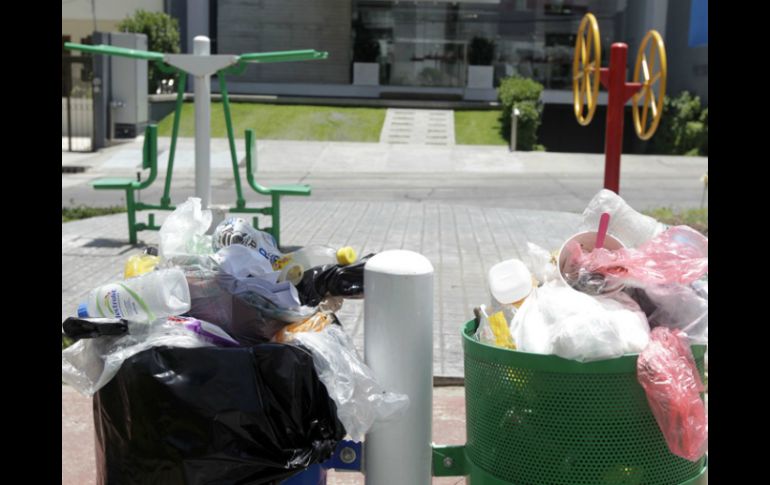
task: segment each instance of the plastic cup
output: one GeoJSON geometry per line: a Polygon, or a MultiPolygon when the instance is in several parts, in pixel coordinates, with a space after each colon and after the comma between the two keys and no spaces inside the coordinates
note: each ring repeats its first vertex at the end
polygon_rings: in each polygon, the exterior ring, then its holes
{"type": "MultiPolygon", "coordinates": [[[[576,234],[567,239],[560,249],[558,256],[559,275],[566,285],[580,292],[580,290],[571,286],[564,275],[574,270],[574,268],[565,267],[570,259],[571,254],[567,247],[573,241],[577,241],[585,252],[589,252],[593,250],[595,246],[597,235],[597,231],[589,231],[576,234]]],[[[625,244],[607,232],[604,242],[603,248],[609,250],[615,250],[625,248],[625,244]]],[[[615,283],[608,283],[599,294],[603,295],[616,292],[622,290],[624,286],[622,283],[617,282],[615,283]]]]}

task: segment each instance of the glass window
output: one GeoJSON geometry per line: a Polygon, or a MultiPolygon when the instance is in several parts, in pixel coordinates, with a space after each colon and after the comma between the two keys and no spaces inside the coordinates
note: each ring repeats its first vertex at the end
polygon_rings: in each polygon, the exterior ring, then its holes
{"type": "Polygon", "coordinates": [[[536,79],[548,89],[571,89],[571,66],[576,32],[585,13],[591,11],[599,20],[603,52],[608,52],[611,41],[622,37],[626,0],[517,0],[457,1],[405,1],[357,0],[353,8],[354,62],[379,62],[381,83],[402,86],[465,87],[467,80],[468,65],[475,63],[493,65],[496,85],[503,76],[519,75],[536,79]]]}

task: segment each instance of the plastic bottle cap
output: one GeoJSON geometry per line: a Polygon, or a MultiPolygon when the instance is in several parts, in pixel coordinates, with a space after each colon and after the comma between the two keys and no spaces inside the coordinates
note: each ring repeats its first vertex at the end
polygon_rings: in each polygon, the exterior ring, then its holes
{"type": "Polygon", "coordinates": [[[80,318],[85,318],[89,317],[86,303],[80,303],[77,310],[78,316],[80,318]]]}
{"type": "Polygon", "coordinates": [[[338,250],[336,255],[338,263],[341,265],[348,265],[353,263],[357,260],[357,255],[352,247],[346,246],[348,247],[343,247],[338,250]]]}
{"type": "Polygon", "coordinates": [[[289,281],[296,286],[299,284],[303,277],[304,269],[301,264],[295,264],[288,267],[286,271],[286,280],[289,281]]]}
{"type": "Polygon", "coordinates": [[[488,277],[489,287],[493,297],[500,303],[507,304],[518,302],[528,296],[532,290],[532,275],[524,263],[516,258],[498,263],[489,270],[488,277]]]}

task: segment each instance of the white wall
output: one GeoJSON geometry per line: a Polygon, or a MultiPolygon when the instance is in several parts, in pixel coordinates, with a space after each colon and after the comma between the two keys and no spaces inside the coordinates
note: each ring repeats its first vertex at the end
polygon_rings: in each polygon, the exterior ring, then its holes
{"type": "Polygon", "coordinates": [[[122,20],[126,17],[134,14],[136,10],[142,9],[148,11],[159,12],[163,12],[163,0],[92,0],[62,0],[62,20],[79,19],[85,19],[90,20],[93,18],[92,5],[95,4],[95,11],[97,20],[122,20]]]}

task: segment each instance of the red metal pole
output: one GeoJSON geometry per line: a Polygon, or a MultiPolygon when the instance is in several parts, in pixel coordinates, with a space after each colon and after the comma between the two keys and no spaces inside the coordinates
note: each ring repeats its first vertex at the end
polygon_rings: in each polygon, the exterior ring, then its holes
{"type": "Polygon", "coordinates": [[[622,148],[623,136],[624,106],[628,98],[626,94],[626,66],[628,45],[622,43],[615,43],[611,45],[609,72],[607,82],[608,100],[605,148],[605,169],[604,188],[611,190],[619,194],[620,159],[622,148]]]}

